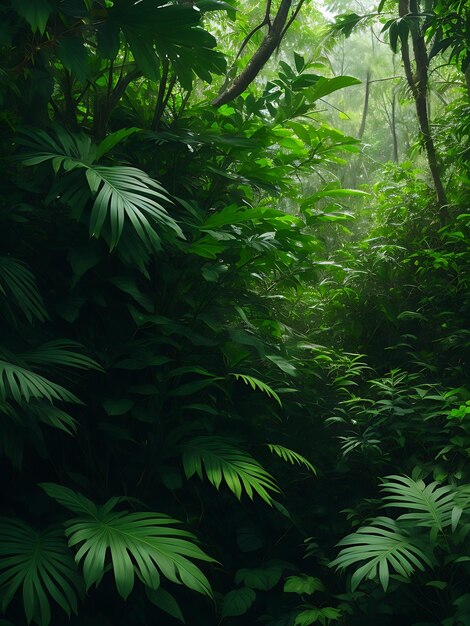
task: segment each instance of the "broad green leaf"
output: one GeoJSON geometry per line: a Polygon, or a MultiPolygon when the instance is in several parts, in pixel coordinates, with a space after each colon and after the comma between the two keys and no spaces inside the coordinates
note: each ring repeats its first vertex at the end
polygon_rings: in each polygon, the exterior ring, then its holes
{"type": "Polygon", "coordinates": [[[222,610],[222,617],[233,617],[243,615],[249,610],[256,598],[256,593],[251,589],[243,587],[242,588],[231,591],[224,596],[222,610]]]}
{"type": "Polygon", "coordinates": [[[276,586],[280,579],[282,574],[282,568],[278,566],[272,565],[272,566],[249,569],[246,568],[238,570],[235,577],[235,584],[241,584],[252,589],[268,590],[276,586]]]}
{"type": "Polygon", "coordinates": [[[88,74],[88,53],[86,48],[82,39],[78,37],[60,38],[57,48],[57,53],[65,68],[70,72],[72,76],[77,78],[82,83],[84,83],[88,74]]]}
{"type": "Polygon", "coordinates": [[[321,580],[317,578],[303,574],[298,576],[291,576],[287,578],[284,584],[284,592],[310,595],[317,591],[324,591],[324,586],[321,580]]]}
{"type": "Polygon", "coordinates": [[[316,101],[338,90],[351,86],[361,84],[361,81],[356,78],[348,76],[340,76],[330,79],[321,77],[309,91],[309,100],[316,101]]]}
{"type": "Polygon", "coordinates": [[[52,11],[51,3],[47,0],[11,0],[13,9],[26,20],[30,24],[33,34],[38,29],[42,36],[45,31],[48,19],[52,11]]]}
{"type": "Polygon", "coordinates": [[[142,130],[136,127],[132,127],[130,128],[123,128],[115,132],[109,134],[106,138],[101,141],[97,147],[96,154],[96,158],[97,160],[101,159],[104,155],[111,151],[114,147],[127,138],[132,135],[142,130]]]}
{"type": "Polygon", "coordinates": [[[146,588],[146,595],[150,602],[171,616],[180,621],[184,624],[185,622],[184,616],[178,603],[174,597],[167,591],[161,587],[154,589],[146,588]]]}

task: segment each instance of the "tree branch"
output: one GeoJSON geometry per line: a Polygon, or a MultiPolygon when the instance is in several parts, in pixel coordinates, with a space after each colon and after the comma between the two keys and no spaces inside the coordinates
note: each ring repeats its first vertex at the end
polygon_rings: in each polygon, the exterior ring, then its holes
{"type": "Polygon", "coordinates": [[[286,24],[293,0],[281,0],[280,6],[274,19],[263,41],[253,56],[244,70],[234,80],[231,85],[222,91],[211,103],[217,107],[231,101],[241,94],[256,77],[268,60],[279,44],[285,31],[284,28],[286,24]]]}

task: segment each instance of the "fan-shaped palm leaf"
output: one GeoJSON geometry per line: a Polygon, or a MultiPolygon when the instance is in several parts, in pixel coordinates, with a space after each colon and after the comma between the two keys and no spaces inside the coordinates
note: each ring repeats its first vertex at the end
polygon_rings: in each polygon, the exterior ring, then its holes
{"type": "Polygon", "coordinates": [[[61,180],[52,197],[61,196],[63,201],[72,206],[78,216],[80,214],[88,196],[95,196],[91,212],[89,231],[92,236],[99,237],[106,222],[109,222],[109,242],[111,250],[118,244],[127,220],[148,250],[160,245],[160,236],[154,227],[157,225],[171,230],[179,237],[184,238],[182,231],[176,222],[168,214],[161,201],[169,203],[169,198],[163,187],[144,172],[136,168],[125,166],[108,166],[95,164],[96,157],[103,154],[102,144],[98,147],[93,145],[88,137],[82,134],[72,134],[56,128],[53,135],[37,129],[24,131],[27,139],[22,141],[29,151],[22,161],[26,165],[36,165],[50,160],[56,173],[62,168],[67,172],[72,172],[68,176],[69,180],[61,180]],[[72,170],[85,169],[88,188],[83,178],[77,178],[72,170]]]}
{"type": "Polygon", "coordinates": [[[97,194],[92,210],[90,222],[90,235],[98,237],[108,217],[111,231],[110,245],[112,249],[116,246],[121,236],[126,216],[130,222],[141,240],[150,248],[159,242],[159,237],[153,227],[152,222],[171,229],[179,236],[183,238],[183,234],[180,228],[169,215],[159,200],[169,201],[168,197],[160,185],[139,169],[123,166],[95,166],[87,169],[86,175],[91,191],[97,194]]]}
{"type": "Polygon", "coordinates": [[[66,531],[70,547],[78,547],[76,558],[77,563],[83,560],[83,571],[87,589],[94,584],[98,586],[105,572],[107,556],[109,551],[117,589],[122,597],[127,598],[133,588],[135,573],[149,588],[156,589],[160,583],[160,572],[171,581],[207,595],[212,593],[208,580],[202,572],[191,560],[214,561],[196,545],[194,535],[186,531],[171,527],[182,522],[159,513],[118,511],[113,510],[120,498],[112,498],[102,506],[98,506],[83,496],[59,485],[43,484],[42,486],[49,495],[71,510],[82,511],[81,515],[65,523],[66,531]]]}
{"type": "Polygon", "coordinates": [[[81,580],[77,572],[73,557],[68,549],[61,529],[50,528],[42,532],[37,532],[19,519],[5,519],[0,521],[0,588],[2,592],[2,610],[6,609],[17,592],[21,587],[25,613],[28,623],[33,620],[42,626],[48,626],[51,617],[50,600],[54,601],[70,616],[72,612],[77,613],[77,591],[81,586],[81,580]]]}
{"type": "Polygon", "coordinates": [[[421,480],[414,480],[406,476],[391,475],[386,478],[381,488],[387,495],[383,498],[387,506],[411,511],[400,516],[397,520],[409,520],[418,526],[430,528],[433,536],[452,524],[452,512],[456,504],[454,490],[449,486],[440,486],[436,481],[427,485],[421,480]]]}
{"type": "Polygon", "coordinates": [[[387,590],[391,570],[408,579],[416,569],[423,571],[426,565],[431,566],[430,558],[419,548],[413,544],[409,536],[402,531],[395,521],[389,518],[379,517],[374,520],[372,525],[360,528],[339,542],[338,546],[348,546],[340,551],[339,556],[329,565],[338,569],[344,569],[352,565],[364,562],[354,573],[351,580],[351,586],[354,591],[365,578],[372,579],[378,576],[384,590],[387,590]]]}
{"type": "Polygon", "coordinates": [[[28,268],[19,260],[9,257],[2,256],[0,259],[0,293],[8,300],[14,302],[30,322],[34,317],[42,321],[47,317],[43,302],[38,290],[34,276],[28,268]]]}
{"type": "Polygon", "coordinates": [[[264,501],[271,505],[272,498],[269,492],[280,492],[272,476],[252,457],[246,452],[236,447],[226,440],[216,436],[200,436],[181,444],[182,459],[187,479],[196,474],[203,480],[203,468],[211,483],[218,489],[223,480],[239,500],[243,491],[252,499],[256,492],[264,501]]]}

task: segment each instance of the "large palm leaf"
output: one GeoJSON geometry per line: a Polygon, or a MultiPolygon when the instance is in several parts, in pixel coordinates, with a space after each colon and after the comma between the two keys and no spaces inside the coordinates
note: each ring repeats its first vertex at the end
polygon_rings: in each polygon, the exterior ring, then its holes
{"type": "Polygon", "coordinates": [[[115,507],[120,498],[112,498],[104,505],[98,506],[80,494],[61,486],[49,483],[41,485],[49,495],[71,510],[81,514],[77,517],[66,522],[65,527],[70,547],[77,547],[76,562],[83,562],[83,572],[87,588],[100,583],[110,559],[118,592],[126,599],[133,589],[135,573],[145,585],[153,589],[159,588],[161,573],[172,582],[183,585],[206,595],[211,595],[211,590],[208,580],[192,560],[213,561],[196,545],[194,534],[172,527],[180,521],[159,513],[116,511],[115,507]]]}
{"type": "Polygon", "coordinates": [[[246,452],[236,447],[230,442],[222,438],[214,436],[199,436],[181,444],[182,459],[187,479],[196,474],[203,480],[204,471],[209,481],[218,489],[223,480],[239,500],[244,490],[251,500],[256,492],[264,501],[271,505],[273,500],[270,492],[280,492],[272,476],[251,456],[246,452]]]}
{"type": "Polygon", "coordinates": [[[371,525],[360,528],[340,541],[338,546],[348,546],[341,550],[337,557],[330,565],[339,569],[344,569],[352,565],[363,563],[354,573],[351,580],[351,586],[354,591],[364,579],[372,579],[378,577],[384,590],[387,590],[391,570],[408,579],[417,570],[424,571],[425,565],[432,566],[429,556],[413,543],[409,535],[402,530],[395,521],[389,518],[381,517],[375,519],[371,525]]]}
{"type": "Polygon", "coordinates": [[[69,204],[76,215],[81,214],[83,207],[89,199],[94,198],[91,211],[89,229],[92,236],[99,237],[106,223],[108,228],[107,237],[111,250],[118,244],[127,223],[149,250],[160,245],[159,226],[183,238],[183,234],[177,223],[168,214],[162,202],[169,203],[169,198],[163,187],[144,172],[136,168],[127,166],[108,166],[95,163],[97,155],[101,156],[117,142],[104,140],[100,146],[93,145],[88,137],[82,134],[71,134],[58,127],[52,134],[36,130],[28,130],[24,132],[26,139],[22,142],[29,151],[22,161],[26,165],[36,165],[50,160],[56,173],[62,168],[65,174],[49,196],[53,198],[60,196],[63,202],[69,204]],[[81,176],[77,176],[76,170],[85,170],[86,180],[81,176]]]}
{"type": "Polygon", "coordinates": [[[5,519],[0,521],[0,588],[2,592],[2,610],[4,611],[21,588],[25,613],[28,623],[33,620],[42,626],[48,626],[51,616],[50,600],[54,601],[70,616],[72,612],[77,613],[77,592],[81,586],[81,579],[77,572],[73,557],[68,549],[61,528],[52,528],[39,532],[33,529],[19,519],[5,519]]]}
{"type": "Polygon", "coordinates": [[[456,505],[454,489],[447,485],[443,486],[436,482],[427,484],[421,480],[414,480],[406,476],[390,475],[384,481],[381,488],[387,495],[383,498],[387,506],[409,511],[401,515],[398,519],[410,521],[417,526],[430,528],[432,536],[452,525],[452,514],[456,505]]]}

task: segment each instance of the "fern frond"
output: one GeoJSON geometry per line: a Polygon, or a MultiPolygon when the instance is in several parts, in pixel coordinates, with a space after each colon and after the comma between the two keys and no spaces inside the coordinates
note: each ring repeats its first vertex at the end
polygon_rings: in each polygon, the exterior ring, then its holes
{"type": "Polygon", "coordinates": [[[257,389],[261,391],[276,400],[276,401],[282,408],[282,403],[280,398],[276,392],[269,385],[258,379],[252,376],[244,374],[236,373],[231,373],[230,375],[235,377],[236,380],[241,380],[255,390],[257,389]]]}
{"type": "Polygon", "coordinates": [[[196,473],[202,481],[204,472],[209,480],[218,490],[223,480],[239,500],[244,490],[251,500],[255,493],[271,506],[273,501],[269,492],[280,492],[273,477],[252,457],[246,452],[236,447],[230,442],[222,438],[214,436],[200,436],[183,443],[180,447],[182,454],[183,465],[187,478],[191,478],[196,473]]]}
{"type": "Polygon", "coordinates": [[[275,454],[285,461],[293,465],[297,464],[302,466],[303,465],[315,475],[317,474],[315,467],[304,457],[298,453],[292,450],[278,444],[268,443],[270,444],[266,444],[271,452],[275,454]]]}

